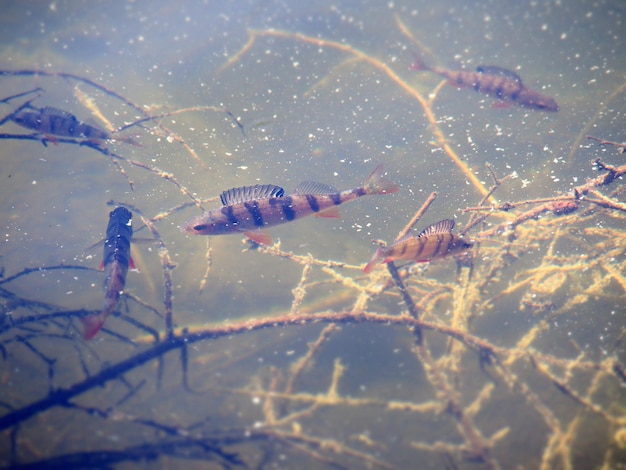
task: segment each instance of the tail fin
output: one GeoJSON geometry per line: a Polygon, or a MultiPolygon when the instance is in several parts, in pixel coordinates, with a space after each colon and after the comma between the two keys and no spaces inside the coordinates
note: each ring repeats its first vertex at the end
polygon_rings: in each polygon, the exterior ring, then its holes
{"type": "Polygon", "coordinates": [[[101,314],[80,318],[84,329],[83,334],[83,338],[86,340],[90,340],[99,332],[103,325],[106,317],[101,314]]]}
{"type": "Polygon", "coordinates": [[[370,273],[373,269],[380,261],[383,257],[384,255],[382,250],[380,246],[379,246],[376,251],[374,255],[364,268],[363,272],[366,274],[370,273]]]}
{"type": "Polygon", "coordinates": [[[365,182],[363,186],[365,190],[366,194],[387,194],[394,193],[399,191],[399,187],[385,176],[385,172],[383,164],[379,164],[365,182]]]}
{"type": "Polygon", "coordinates": [[[413,52],[414,61],[413,62],[410,68],[410,70],[417,71],[421,71],[430,70],[430,68],[417,53],[413,52]]]}
{"type": "Polygon", "coordinates": [[[143,145],[142,145],[136,140],[141,136],[138,134],[126,136],[119,136],[115,134],[110,138],[113,140],[120,142],[126,143],[132,145],[136,147],[143,148],[143,145]]]}

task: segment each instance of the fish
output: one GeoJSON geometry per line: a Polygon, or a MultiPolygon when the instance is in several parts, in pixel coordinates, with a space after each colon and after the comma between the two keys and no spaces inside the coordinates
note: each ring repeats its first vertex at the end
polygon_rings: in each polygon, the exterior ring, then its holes
{"type": "Polygon", "coordinates": [[[242,233],[251,240],[262,245],[271,245],[271,237],[263,231],[264,228],[293,221],[311,215],[322,217],[339,217],[338,206],[366,195],[395,193],[399,190],[398,186],[386,177],[383,165],[379,164],[360,187],[340,192],[328,185],[311,181],[304,181],[298,185],[292,194],[286,195],[283,187],[267,184],[241,187],[230,189],[221,193],[222,207],[210,211],[187,221],[180,227],[182,232],[197,235],[216,235],[242,233]]]}
{"type": "Polygon", "coordinates": [[[364,268],[364,273],[369,274],[378,263],[387,263],[398,260],[409,260],[415,262],[428,262],[444,258],[448,256],[457,254],[469,249],[473,246],[473,242],[452,233],[455,222],[451,219],[445,219],[427,227],[416,237],[410,233],[385,247],[378,247],[374,255],[364,268]]]}
{"type": "Polygon", "coordinates": [[[415,60],[411,68],[418,71],[425,70],[431,71],[446,78],[452,84],[458,87],[465,87],[472,88],[476,91],[495,98],[504,104],[514,104],[518,106],[539,111],[554,112],[559,111],[559,106],[553,98],[543,94],[524,85],[520,76],[514,72],[502,67],[491,65],[479,65],[475,71],[467,70],[453,70],[433,65],[426,65],[419,56],[415,56],[415,60]]]}
{"type": "Polygon", "coordinates": [[[100,330],[108,317],[114,310],[125,287],[127,274],[129,269],[136,269],[130,253],[130,246],[133,233],[132,224],[132,213],[124,207],[118,207],[109,213],[109,220],[106,231],[106,237],[104,243],[103,261],[100,268],[106,272],[104,283],[104,307],[100,313],[82,318],[84,339],[88,340],[94,337],[100,330]]]}
{"type": "Polygon", "coordinates": [[[29,107],[18,111],[10,119],[17,124],[23,127],[44,135],[66,137],[89,140],[94,142],[110,140],[114,140],[129,143],[135,145],[139,145],[130,137],[124,137],[116,136],[112,133],[79,120],[71,113],[52,107],[37,108],[29,107]]]}

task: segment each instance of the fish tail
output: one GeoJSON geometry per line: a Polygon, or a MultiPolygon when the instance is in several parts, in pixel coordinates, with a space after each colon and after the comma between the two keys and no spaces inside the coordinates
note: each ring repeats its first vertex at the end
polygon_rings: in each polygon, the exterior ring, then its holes
{"type": "Polygon", "coordinates": [[[363,188],[365,190],[365,194],[387,194],[399,191],[399,187],[393,182],[385,176],[385,172],[383,164],[379,164],[364,183],[363,188]]]}
{"type": "Polygon", "coordinates": [[[364,268],[363,272],[366,274],[370,273],[373,269],[379,262],[384,256],[383,249],[379,246],[376,251],[374,255],[364,268]]]}
{"type": "Polygon", "coordinates": [[[85,340],[89,340],[93,338],[100,330],[104,324],[106,317],[103,313],[97,315],[93,315],[81,318],[81,321],[83,325],[83,337],[85,340]]]}
{"type": "Polygon", "coordinates": [[[137,140],[140,136],[137,134],[133,134],[135,135],[125,136],[118,136],[116,135],[111,137],[111,139],[116,141],[121,142],[132,145],[138,147],[143,148],[143,144],[142,146],[137,140]]]}
{"type": "Polygon", "coordinates": [[[416,52],[413,52],[413,62],[411,66],[410,65],[410,70],[417,71],[422,71],[429,70],[431,69],[416,52]]]}

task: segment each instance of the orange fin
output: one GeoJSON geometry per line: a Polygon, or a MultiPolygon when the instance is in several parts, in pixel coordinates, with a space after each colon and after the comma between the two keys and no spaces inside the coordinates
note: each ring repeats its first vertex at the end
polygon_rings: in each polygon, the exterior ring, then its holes
{"type": "Polygon", "coordinates": [[[447,81],[447,85],[452,86],[458,89],[468,88],[470,86],[464,83],[460,83],[454,80],[451,79],[447,81]]]}
{"type": "Polygon", "coordinates": [[[505,109],[509,108],[513,106],[513,103],[504,101],[501,101],[499,100],[492,103],[491,107],[495,109],[505,109]]]}
{"type": "Polygon", "coordinates": [[[104,324],[104,319],[102,315],[98,314],[81,318],[81,321],[84,329],[83,333],[83,337],[85,340],[89,340],[93,338],[100,330],[104,324]]]}
{"type": "Polygon", "coordinates": [[[59,145],[58,139],[55,136],[51,135],[44,134],[44,139],[49,142],[56,146],[59,145]]]}
{"type": "Polygon", "coordinates": [[[409,69],[415,71],[421,71],[430,70],[430,69],[425,63],[421,57],[416,52],[412,52],[414,60],[412,64],[409,69]]]}
{"type": "Polygon", "coordinates": [[[380,260],[383,256],[383,252],[380,246],[379,246],[371,259],[366,265],[363,271],[366,275],[367,274],[372,271],[375,266],[380,262],[380,260]]]}
{"type": "Polygon", "coordinates": [[[272,245],[272,238],[268,233],[263,231],[258,230],[256,231],[247,231],[243,232],[244,236],[253,241],[259,244],[264,245],[272,245]]]}
{"type": "Polygon", "coordinates": [[[315,217],[322,218],[340,218],[340,212],[338,207],[336,206],[335,206],[330,207],[330,208],[315,214],[315,217]]]}
{"type": "Polygon", "coordinates": [[[136,266],[132,257],[130,257],[129,260],[129,268],[132,270],[137,270],[136,266]]]}

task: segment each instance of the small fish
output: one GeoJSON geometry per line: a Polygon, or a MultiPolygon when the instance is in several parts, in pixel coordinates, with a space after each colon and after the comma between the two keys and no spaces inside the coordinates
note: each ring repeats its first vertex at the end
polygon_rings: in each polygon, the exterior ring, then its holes
{"type": "Polygon", "coordinates": [[[18,111],[10,120],[23,127],[45,135],[66,137],[96,141],[115,140],[137,145],[131,137],[118,137],[109,132],[94,126],[78,120],[75,116],[68,112],[51,107],[37,108],[31,107],[18,111]]]}
{"type": "Polygon", "coordinates": [[[414,262],[428,262],[459,253],[472,247],[473,243],[451,233],[455,223],[452,219],[445,219],[426,228],[416,237],[410,234],[403,237],[386,247],[378,247],[376,252],[364,269],[364,273],[369,273],[379,263],[387,263],[397,260],[410,260],[414,262]]]}
{"type": "Polygon", "coordinates": [[[436,66],[428,66],[416,55],[415,61],[411,68],[415,70],[428,70],[443,76],[452,84],[458,87],[465,87],[472,88],[476,91],[498,99],[504,103],[512,103],[522,107],[543,111],[554,112],[559,111],[559,107],[554,99],[535,90],[530,89],[523,84],[521,78],[514,72],[502,67],[483,65],[478,66],[475,71],[463,70],[452,70],[436,66]]]}
{"type": "Polygon", "coordinates": [[[88,340],[94,337],[102,327],[106,319],[114,310],[123,292],[129,267],[135,269],[134,263],[130,255],[130,246],[133,233],[132,224],[132,213],[123,207],[118,207],[109,213],[109,221],[106,231],[106,238],[104,244],[104,253],[101,268],[105,270],[104,290],[105,294],[104,308],[99,314],[81,318],[84,327],[83,338],[88,340]]]}
{"type": "Polygon", "coordinates": [[[246,186],[225,191],[221,194],[222,207],[211,211],[201,216],[195,217],[181,226],[181,231],[197,235],[215,235],[235,233],[242,233],[251,240],[261,244],[271,244],[271,238],[261,229],[288,222],[314,214],[320,217],[339,217],[338,206],[366,195],[395,193],[399,190],[395,183],[386,178],[383,165],[379,164],[361,187],[340,192],[325,184],[309,181],[301,182],[291,195],[286,195],[283,188],[272,185],[264,185],[246,186]]]}

